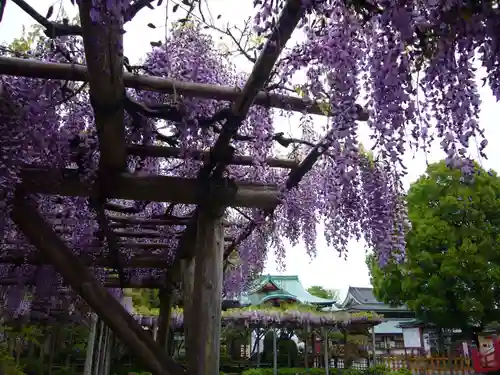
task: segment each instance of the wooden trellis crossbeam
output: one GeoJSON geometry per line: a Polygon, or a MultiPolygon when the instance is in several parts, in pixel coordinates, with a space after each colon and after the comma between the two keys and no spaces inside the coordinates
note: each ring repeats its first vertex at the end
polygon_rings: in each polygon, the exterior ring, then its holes
{"type": "MultiPolygon", "coordinates": [[[[171,261],[166,260],[164,256],[152,254],[136,254],[138,255],[133,255],[125,262],[123,262],[123,268],[140,268],[165,269],[169,267],[171,261]]],[[[51,262],[37,254],[31,254],[26,256],[20,251],[13,252],[15,251],[0,255],[0,264],[7,264],[20,265],[24,264],[35,265],[49,265],[51,262]]],[[[106,268],[113,268],[114,266],[110,261],[107,255],[103,255],[97,254],[93,257],[91,253],[78,256],[78,259],[87,266],[95,268],[99,267],[106,268]]]]}
{"type": "MultiPolygon", "coordinates": [[[[103,286],[107,288],[131,288],[154,289],[160,289],[163,285],[163,280],[156,278],[152,279],[130,280],[122,284],[117,276],[109,276],[102,283],[103,286]]],[[[19,278],[7,278],[0,280],[0,286],[19,286],[19,278]]],[[[34,278],[32,279],[23,280],[23,286],[29,286],[36,287],[36,281],[34,278]]],[[[67,286],[71,287],[68,283],[67,286]]]]}
{"type": "MultiPolygon", "coordinates": [[[[188,285],[185,300],[191,298],[192,304],[186,305],[186,321],[189,326],[188,315],[196,311],[196,322],[190,322],[201,331],[196,339],[189,338],[189,352],[194,354],[189,363],[191,375],[207,375],[219,372],[218,360],[210,352],[219,339],[220,321],[220,306],[224,244],[222,216],[224,208],[232,206],[258,208],[269,214],[279,203],[278,186],[237,183],[222,178],[222,173],[229,164],[252,165],[252,158],[234,155],[230,144],[252,104],[325,116],[325,105],[300,98],[268,93],[264,90],[276,61],[304,12],[301,0],[288,0],[248,80],[243,89],[174,81],[158,77],[140,76],[123,72],[123,56],[120,52],[122,40],[120,21],[112,25],[93,23],[89,19],[91,0],[82,0],[79,4],[85,50],[88,67],[75,64],[60,64],[21,59],[0,57],[0,75],[88,82],[100,145],[100,162],[97,183],[84,183],[75,170],[61,170],[28,167],[22,170],[20,187],[12,214],[13,220],[33,245],[39,249],[41,256],[29,256],[25,261],[42,264],[49,259],[64,279],[101,317],[122,341],[129,346],[154,374],[183,374],[182,369],[163,353],[161,346],[151,340],[125,310],[92,275],[85,265],[108,267],[103,257],[129,245],[118,241],[119,237],[158,237],[152,232],[117,231],[118,225],[141,225],[143,229],[156,225],[185,225],[173,265],[168,271],[164,290],[171,290],[172,284],[184,277],[184,286],[188,285]],[[232,102],[231,110],[216,142],[209,152],[197,151],[195,158],[204,161],[196,179],[162,176],[143,176],[125,173],[127,155],[182,158],[181,152],[177,149],[152,146],[126,145],[124,138],[125,87],[148,91],[232,102]],[[73,253],[25,197],[31,193],[68,196],[91,197],[97,213],[96,218],[110,250],[107,254],[103,253],[93,262],[73,253]],[[109,198],[139,201],[153,201],[198,205],[194,215],[160,223],[108,217],[114,203],[104,202],[109,198]],[[196,261],[190,263],[196,253],[196,261]]],[[[299,165],[294,161],[267,160],[268,167],[291,168],[289,181],[296,185],[316,160],[309,157],[299,165]]],[[[154,254],[135,254],[128,263],[129,267],[150,264],[154,254]]],[[[137,243],[136,249],[172,249],[170,244],[137,243]]],[[[110,275],[103,285],[126,285],[115,275],[110,275]]],[[[141,286],[158,287],[159,279],[141,280],[141,286]]],[[[361,107],[357,107],[358,120],[367,120],[368,115],[361,107]]],[[[127,263],[115,258],[117,272],[122,280],[119,266],[127,267],[127,263]]],[[[166,261],[159,255],[157,263],[165,266],[166,261]]],[[[162,310],[167,311],[170,305],[162,302],[162,310]]],[[[163,313],[159,321],[170,322],[163,313]]],[[[227,238],[233,246],[239,239],[227,238]]],[[[20,260],[10,256],[14,264],[20,260]]],[[[121,212],[115,204],[114,211],[121,212]]],[[[2,254],[8,261],[9,254],[2,254]]]]}
{"type": "MultiPolygon", "coordinates": [[[[138,231],[124,231],[120,230],[111,232],[116,236],[122,238],[135,238],[151,240],[158,239],[178,239],[182,236],[182,232],[169,235],[169,234],[157,231],[148,231],[144,230],[138,231]]],[[[67,228],[69,229],[59,229],[55,228],[56,233],[63,235],[66,234],[72,234],[74,230],[67,228]]],[[[225,236],[224,239],[226,241],[232,241],[233,237],[229,236],[225,236]]],[[[164,244],[151,242],[151,248],[153,248],[157,245],[162,245],[164,244]]],[[[144,243],[145,247],[149,244],[144,243]]],[[[128,246],[125,243],[124,246],[128,246]]],[[[134,245],[140,245],[139,243],[134,245]]]]}
{"type": "MultiPolygon", "coordinates": [[[[179,148],[150,145],[146,146],[142,145],[129,145],[127,148],[128,154],[137,156],[146,157],[180,158],[186,158],[181,156],[184,152],[179,148]]],[[[278,168],[293,169],[299,166],[299,162],[295,160],[275,158],[266,158],[265,163],[268,167],[278,168]]],[[[231,165],[236,165],[255,166],[255,160],[252,156],[233,155],[230,162],[231,165]]],[[[210,156],[210,151],[203,151],[195,150],[190,152],[188,157],[201,160],[208,160],[210,156]]]]}
{"type": "Polygon", "coordinates": [[[171,358],[165,355],[155,342],[151,336],[147,334],[118,301],[107,291],[103,285],[94,278],[87,268],[71,251],[40,215],[37,209],[29,202],[25,196],[18,193],[11,214],[13,220],[33,245],[37,247],[42,255],[51,261],[54,266],[64,279],[88,304],[101,318],[117,337],[132,349],[134,353],[153,374],[164,375],[170,374],[177,375],[184,375],[184,370],[171,358]]]}
{"type": "Polygon", "coordinates": [[[106,217],[113,223],[109,224],[112,226],[119,227],[135,226],[150,227],[177,225],[186,225],[189,221],[189,217],[186,218],[182,217],[176,217],[157,219],[138,217],[119,216],[110,214],[106,217]]]}
{"type": "MultiPolygon", "coordinates": [[[[182,95],[186,96],[232,102],[236,101],[241,96],[241,89],[234,87],[178,81],[153,76],[137,75],[125,72],[123,76],[125,87],[161,93],[182,95]]],[[[0,75],[16,76],[32,78],[65,80],[83,82],[88,81],[88,71],[86,66],[74,64],[44,62],[31,59],[26,59],[7,57],[0,57],[0,75]]],[[[298,97],[275,94],[261,90],[255,97],[254,104],[260,106],[323,116],[325,115],[325,106],[320,103],[298,97]]],[[[368,111],[358,106],[358,121],[368,121],[368,111]]]]}
{"type": "MultiPolygon", "coordinates": [[[[110,222],[110,228],[118,228],[139,227],[145,229],[159,229],[159,227],[168,226],[184,226],[188,224],[191,218],[190,216],[182,217],[167,215],[169,216],[162,215],[161,218],[152,218],[129,215],[120,216],[115,214],[108,214],[107,217],[110,222]]],[[[65,225],[72,225],[77,223],[79,219],[65,217],[60,213],[49,212],[44,215],[51,220],[52,225],[58,225],[63,221],[65,225]]],[[[228,227],[240,228],[245,225],[241,222],[233,222],[223,221],[223,226],[228,227]]]]}
{"type": "MultiPolygon", "coordinates": [[[[163,243],[135,242],[124,242],[120,244],[123,249],[138,250],[142,249],[145,250],[152,250],[171,249],[173,245],[163,243]]],[[[90,246],[81,246],[80,248],[97,254],[103,252],[101,247],[89,245],[90,246]]],[[[20,243],[20,241],[10,241],[6,244],[21,247],[24,243],[20,243]]],[[[228,240],[231,237],[227,237],[228,240]]]]}
{"type": "MultiPolygon", "coordinates": [[[[191,204],[197,204],[199,200],[199,183],[194,179],[158,175],[140,176],[127,173],[123,173],[114,177],[106,186],[106,196],[110,198],[133,200],[137,200],[191,204]]],[[[37,193],[50,195],[73,196],[87,197],[93,193],[94,184],[81,181],[80,176],[73,170],[69,169],[64,171],[46,168],[26,168],[21,173],[23,190],[27,193],[37,193]]],[[[265,208],[278,204],[278,190],[276,185],[262,185],[247,183],[235,183],[227,180],[228,186],[213,186],[226,206],[249,207],[265,208]]]]}

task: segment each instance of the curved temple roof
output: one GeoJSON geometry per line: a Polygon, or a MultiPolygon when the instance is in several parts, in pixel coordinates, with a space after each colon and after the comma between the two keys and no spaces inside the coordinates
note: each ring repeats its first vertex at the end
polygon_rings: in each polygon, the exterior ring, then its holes
{"type": "Polygon", "coordinates": [[[354,287],[350,286],[347,295],[345,299],[341,304],[337,304],[336,307],[340,309],[350,309],[362,311],[409,311],[407,306],[390,306],[381,302],[377,300],[373,293],[373,288],[367,287],[354,287]]]}
{"type": "Polygon", "coordinates": [[[311,304],[323,306],[332,306],[337,301],[317,297],[311,294],[305,289],[297,276],[290,276],[268,275],[259,277],[252,288],[244,295],[240,299],[240,303],[243,305],[260,305],[272,299],[293,300],[306,304],[311,304]]]}

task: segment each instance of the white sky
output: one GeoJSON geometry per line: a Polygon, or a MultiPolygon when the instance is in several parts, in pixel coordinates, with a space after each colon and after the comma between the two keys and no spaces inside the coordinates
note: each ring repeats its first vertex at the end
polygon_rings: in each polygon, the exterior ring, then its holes
{"type": "MultiPolygon", "coordinates": [[[[280,273],[299,276],[305,286],[318,285],[338,289],[343,296],[349,286],[370,286],[368,270],[365,264],[365,245],[351,240],[347,261],[339,257],[335,250],[327,247],[320,227],[317,242],[317,256],[312,261],[306,253],[304,246],[300,244],[294,247],[288,246],[286,261],[286,272],[279,271],[271,250],[265,272],[270,273],[280,273]]],[[[163,40],[165,36],[164,28],[166,16],[165,8],[153,10],[144,9],[126,28],[128,32],[124,35],[125,53],[133,65],[151,49],[149,42],[163,40]],[[148,28],[147,23],[153,23],[157,29],[148,28]]],[[[480,161],[484,167],[500,171],[500,148],[496,148],[500,133],[495,127],[495,110],[500,117],[500,106],[495,100],[488,87],[480,88],[482,100],[480,124],[485,129],[490,145],[486,150],[489,159],[480,161]]],[[[215,22],[219,28],[223,28],[228,22],[232,25],[239,24],[253,14],[253,0],[208,0],[214,20],[219,14],[223,16],[215,22]]],[[[8,1],[0,28],[0,43],[9,42],[21,35],[23,25],[30,26],[34,21],[13,3],[8,1]]],[[[407,186],[425,171],[426,156],[422,153],[414,154],[408,150],[404,160],[409,172],[404,182],[407,186]]],[[[50,5],[54,5],[54,15],[62,4],[67,14],[72,18],[77,12],[68,0],[59,1],[49,0],[28,0],[27,2],[41,14],[45,15],[50,5]]],[[[436,145],[426,159],[431,162],[441,159],[444,155],[436,145]]],[[[277,125],[285,131],[294,126],[294,121],[276,119],[277,125]]],[[[170,6],[169,23],[185,14],[179,9],[176,14],[172,14],[171,9],[175,2],[164,0],[170,6]]],[[[252,67],[242,58],[237,58],[235,62],[240,70],[247,70],[252,67]]],[[[362,143],[367,144],[366,136],[361,130],[362,143]]],[[[485,72],[479,72],[480,77],[485,72]]],[[[318,118],[318,123],[322,120],[318,118]]]]}

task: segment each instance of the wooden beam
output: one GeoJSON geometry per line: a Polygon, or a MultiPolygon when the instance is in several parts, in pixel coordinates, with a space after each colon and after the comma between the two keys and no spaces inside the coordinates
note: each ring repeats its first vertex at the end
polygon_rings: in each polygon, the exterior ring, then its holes
{"type": "Polygon", "coordinates": [[[145,332],[142,328],[125,309],[105,288],[101,283],[96,280],[85,266],[72,252],[57,235],[40,215],[36,207],[23,196],[17,195],[11,215],[13,221],[30,241],[46,258],[51,260],[53,265],[63,278],[87,303],[101,318],[123,343],[130,347],[134,354],[152,373],[160,375],[184,375],[183,368],[170,358],[165,356],[162,350],[158,347],[149,334],[145,332]]]}
{"type": "MultiPolygon", "coordinates": [[[[107,288],[127,288],[158,289],[162,287],[164,283],[163,278],[139,280],[140,281],[129,281],[122,285],[117,277],[111,276],[113,277],[109,277],[104,281],[103,286],[107,288]]],[[[0,286],[12,286],[21,284],[19,278],[13,278],[6,278],[0,280],[0,286]]],[[[27,287],[31,286],[32,287],[37,285],[35,279],[30,279],[26,280],[22,279],[22,285],[27,287]]]]}
{"type": "MultiPolygon", "coordinates": [[[[179,81],[151,76],[124,73],[124,80],[125,86],[142,90],[171,94],[175,93],[189,97],[194,97],[224,101],[234,102],[242,95],[239,88],[179,81]]],[[[82,65],[43,62],[38,60],[4,57],[0,57],[0,75],[20,76],[33,78],[67,80],[72,81],[88,81],[88,74],[86,66],[82,65]]],[[[325,116],[324,105],[297,97],[274,94],[264,91],[260,91],[255,98],[254,104],[268,108],[273,108],[325,116]]],[[[359,106],[357,108],[359,121],[367,121],[369,116],[366,110],[359,106]]]]}
{"type": "MultiPolygon", "coordinates": [[[[122,257],[121,267],[125,268],[140,268],[165,269],[169,267],[171,263],[171,261],[166,260],[164,256],[151,254],[140,254],[136,255],[132,255],[129,260],[122,257]]],[[[0,264],[6,264],[21,265],[25,264],[30,265],[50,265],[51,263],[46,259],[35,253],[24,255],[20,248],[18,252],[1,253],[0,258],[0,264]]],[[[114,265],[107,256],[94,254],[83,254],[79,256],[74,255],[86,266],[94,268],[113,268],[114,265]]]]}
{"type": "Polygon", "coordinates": [[[123,224],[129,226],[160,226],[181,225],[185,225],[189,222],[189,218],[173,218],[159,219],[143,218],[130,216],[125,216],[109,215],[108,213],[107,217],[111,222],[123,224]]]}
{"type": "MultiPolygon", "coordinates": [[[[138,255],[152,255],[146,253],[147,251],[164,250],[172,249],[172,245],[165,243],[132,242],[123,242],[119,244],[121,249],[134,250],[141,250],[141,254],[135,254],[138,255]]],[[[20,254],[26,254],[25,250],[28,245],[24,240],[6,240],[5,242],[1,243],[2,251],[18,252],[20,254]]],[[[102,247],[89,244],[90,245],[80,246],[81,253],[84,253],[92,257],[99,257],[106,253],[102,247]]],[[[224,238],[227,242],[231,241],[232,237],[229,236],[224,238]]]]}
{"type": "MultiPolygon", "coordinates": [[[[152,157],[175,158],[186,159],[183,156],[184,151],[178,148],[158,146],[154,145],[142,146],[144,145],[127,145],[127,150],[130,155],[145,157],[152,157]]],[[[291,169],[296,168],[299,164],[297,160],[274,158],[267,158],[265,162],[269,167],[278,168],[291,169]]],[[[235,165],[255,166],[255,160],[252,156],[233,155],[233,156],[229,164],[235,165]]],[[[207,160],[210,155],[210,151],[203,151],[195,150],[189,152],[189,157],[199,160],[207,160]]]]}
{"type": "MultiPolygon", "coordinates": [[[[134,238],[150,240],[174,240],[179,239],[182,235],[183,231],[179,231],[174,233],[162,233],[161,231],[148,229],[150,230],[122,230],[118,229],[110,232],[114,235],[119,238],[134,238]]],[[[62,227],[59,225],[55,225],[53,228],[57,234],[64,235],[70,235],[74,234],[74,230],[70,227],[62,227]]],[[[235,239],[231,236],[225,236],[224,240],[229,242],[235,239]]],[[[152,246],[158,245],[163,246],[164,244],[167,248],[171,245],[162,243],[154,243],[153,241],[152,246]]],[[[140,243],[146,247],[147,247],[148,243],[140,243]]]]}
{"type": "Polygon", "coordinates": [[[89,0],[81,0],[79,4],[79,10],[85,54],[88,72],[87,76],[90,87],[90,100],[94,110],[96,126],[100,149],[100,170],[112,175],[123,172],[126,168],[125,128],[124,123],[125,87],[123,77],[123,19],[117,17],[111,22],[97,22],[91,19],[91,12],[95,12],[95,1],[89,0]]]}
{"type": "Polygon", "coordinates": [[[193,347],[189,354],[189,361],[193,361],[193,371],[189,371],[191,365],[188,361],[189,375],[210,375],[219,373],[220,336],[221,334],[223,263],[224,243],[223,239],[224,233],[220,220],[207,210],[202,210],[198,217],[196,240],[196,263],[194,273],[194,281],[192,305],[191,313],[197,316],[190,321],[191,329],[196,333],[196,340],[192,343],[193,347]]]}
{"type": "MultiPolygon", "coordinates": [[[[111,222],[109,227],[116,228],[125,228],[130,226],[134,226],[146,228],[156,228],[162,226],[179,226],[186,225],[189,221],[189,217],[184,218],[176,217],[161,218],[161,219],[127,215],[122,216],[113,214],[107,214],[106,216],[111,222]]],[[[58,225],[63,222],[66,225],[77,224],[79,219],[67,217],[60,212],[48,212],[43,214],[47,218],[52,219],[50,220],[54,225],[58,225]]]]}
{"type": "MultiPolygon", "coordinates": [[[[129,215],[123,216],[112,214],[107,214],[106,216],[111,222],[110,227],[114,229],[121,228],[126,228],[131,226],[140,227],[146,229],[154,229],[158,230],[160,226],[184,226],[189,223],[190,217],[176,217],[152,218],[129,215]]],[[[45,213],[45,217],[50,218],[53,225],[58,225],[62,222],[66,225],[77,224],[78,220],[75,218],[67,218],[59,212],[50,212],[45,213]]],[[[229,227],[236,228],[245,226],[242,222],[235,222],[223,221],[223,226],[229,228],[229,227]]]]}
{"type": "MultiPolygon", "coordinates": [[[[152,175],[141,176],[129,174],[122,174],[115,177],[107,187],[108,197],[118,199],[184,203],[185,204],[196,204],[199,200],[199,184],[196,180],[177,177],[152,175]]],[[[60,170],[48,168],[25,168],[21,173],[23,189],[28,193],[36,193],[52,195],[88,197],[92,192],[93,184],[81,180],[73,169],[60,170]]],[[[279,191],[276,185],[261,185],[246,183],[240,183],[234,184],[228,180],[228,186],[213,187],[214,191],[227,206],[263,208],[275,206],[279,202],[278,195],[279,191]]]]}

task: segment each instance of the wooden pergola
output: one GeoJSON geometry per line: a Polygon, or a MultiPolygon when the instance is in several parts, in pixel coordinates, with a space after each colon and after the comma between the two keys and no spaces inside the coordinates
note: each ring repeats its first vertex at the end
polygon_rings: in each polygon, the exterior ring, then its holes
{"type": "MultiPolygon", "coordinates": [[[[250,220],[235,237],[224,237],[224,210],[228,207],[248,207],[260,209],[269,216],[280,202],[278,186],[233,181],[223,177],[223,171],[229,165],[252,165],[251,157],[235,156],[230,144],[252,105],[257,105],[313,114],[325,115],[319,104],[299,98],[273,94],[263,91],[270,74],[284,46],[304,13],[300,0],[288,0],[244,87],[240,89],[174,81],[150,76],[139,76],[124,72],[123,55],[117,50],[123,39],[122,25],[107,26],[91,22],[89,14],[92,0],[82,0],[80,7],[81,27],[50,23],[22,0],[12,0],[46,27],[47,36],[82,35],[84,43],[87,65],[51,63],[26,59],[0,57],[0,75],[89,82],[100,148],[99,172],[95,182],[84,182],[72,170],[26,167],[22,172],[11,215],[14,222],[38,252],[24,256],[22,252],[23,243],[3,243],[0,263],[17,264],[52,265],[112,331],[144,364],[153,374],[183,375],[186,370],[165,354],[173,290],[182,284],[184,301],[186,340],[189,355],[187,372],[193,375],[218,374],[222,287],[225,260],[252,232],[259,224],[250,220]],[[200,151],[194,156],[204,161],[195,179],[156,175],[139,176],[127,172],[126,160],[129,155],[163,158],[183,158],[181,150],[171,147],[126,144],[124,120],[126,109],[126,87],[230,102],[231,106],[217,140],[208,152],[200,151]],[[42,216],[32,198],[33,194],[80,197],[99,196],[103,202],[99,210],[98,221],[110,247],[136,250],[131,259],[122,262],[125,268],[156,268],[165,270],[166,278],[123,285],[118,278],[110,277],[103,284],[94,277],[88,267],[114,267],[109,255],[100,247],[85,249],[79,256],[64,242],[64,231],[54,227],[58,214],[42,216]],[[153,339],[109,292],[106,287],[161,287],[161,308],[157,341],[153,339]],[[166,214],[161,217],[143,218],[132,207],[112,203],[112,199],[177,203],[196,205],[196,209],[190,217],[176,217],[166,214]],[[179,245],[173,262],[154,254],[152,250],[164,248],[162,229],[169,226],[181,226],[185,229],[179,234],[179,245]],[[148,238],[149,243],[133,242],[138,238],[148,238]],[[100,58],[104,54],[110,57],[110,61],[100,58]]],[[[289,168],[286,189],[295,187],[323,153],[330,141],[327,134],[302,161],[269,159],[267,165],[273,168],[289,168]]],[[[138,11],[152,1],[136,0],[134,4],[138,11]]],[[[359,120],[367,120],[367,112],[357,107],[359,120]]],[[[2,280],[2,285],[13,285],[17,280],[2,280]]]]}

